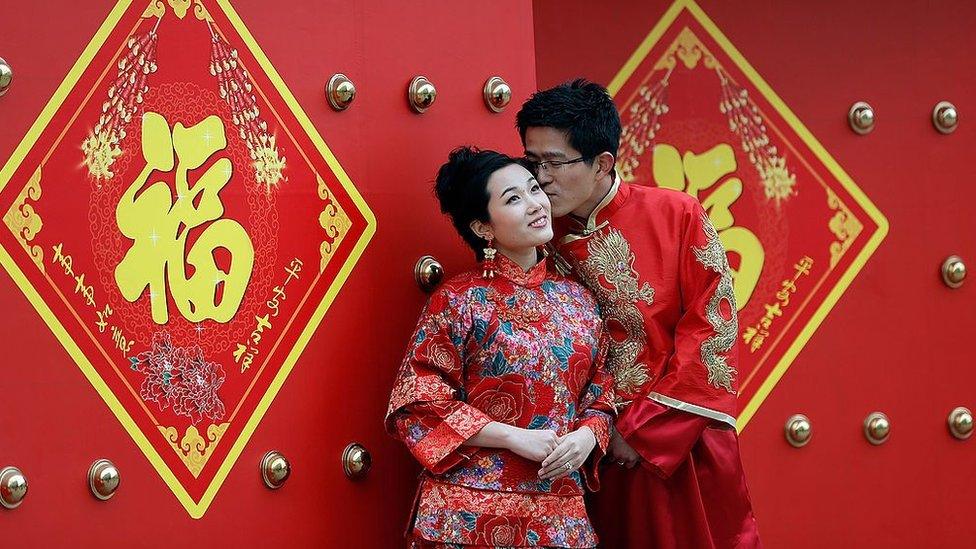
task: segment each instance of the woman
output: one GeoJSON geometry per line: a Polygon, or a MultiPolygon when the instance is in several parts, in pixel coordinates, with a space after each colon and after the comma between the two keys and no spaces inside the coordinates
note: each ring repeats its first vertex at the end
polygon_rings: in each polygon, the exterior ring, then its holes
{"type": "Polygon", "coordinates": [[[583,505],[584,482],[592,490],[598,489],[597,464],[606,451],[613,411],[612,381],[603,368],[602,326],[595,301],[584,288],[549,269],[540,248],[552,238],[549,200],[529,171],[512,158],[496,152],[461,147],[452,153],[437,175],[436,191],[442,210],[482,262],[482,268],[453,277],[432,296],[420,318],[394,386],[386,419],[387,430],[403,441],[424,468],[408,535],[416,547],[501,546],[595,547],[597,540],[583,505]]]}

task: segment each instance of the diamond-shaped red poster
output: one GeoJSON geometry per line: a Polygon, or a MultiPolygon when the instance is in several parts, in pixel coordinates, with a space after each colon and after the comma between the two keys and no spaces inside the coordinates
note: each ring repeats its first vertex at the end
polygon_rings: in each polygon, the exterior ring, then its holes
{"type": "Polygon", "coordinates": [[[1,261],[94,386],[192,516],[201,517],[374,232],[374,221],[368,207],[230,5],[224,1],[119,2],[0,174],[0,207],[7,230],[0,231],[1,261]]]}
{"type": "Polygon", "coordinates": [[[686,192],[700,200],[730,257],[740,324],[739,407],[738,428],[742,429],[885,236],[888,221],[693,0],[677,0],[663,16],[609,86],[622,115],[623,133],[617,167],[623,180],[686,192]]]}

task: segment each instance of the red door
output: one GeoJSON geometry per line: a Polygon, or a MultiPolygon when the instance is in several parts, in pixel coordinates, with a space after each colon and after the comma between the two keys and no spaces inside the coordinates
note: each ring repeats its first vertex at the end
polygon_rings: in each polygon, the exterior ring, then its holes
{"type": "Polygon", "coordinates": [[[243,2],[167,0],[150,2],[57,2],[6,9],[0,55],[14,70],[14,81],[0,101],[3,189],[5,272],[0,278],[7,349],[0,431],[0,466],[18,466],[29,482],[28,495],[17,509],[0,511],[0,529],[30,546],[172,545],[189,541],[216,546],[282,545],[391,547],[400,543],[418,471],[406,451],[382,431],[382,420],[393,374],[425,296],[414,281],[414,264],[426,253],[436,257],[450,276],[472,262],[438,211],[431,190],[434,173],[451,148],[465,142],[517,152],[513,112],[535,87],[531,5],[520,2],[474,4],[450,12],[439,2],[243,2]],[[122,480],[114,498],[100,502],[89,493],[88,468],[99,458],[110,459],[122,480]],[[258,465],[270,449],[282,453],[292,474],[278,491],[264,487],[258,465]],[[352,482],[343,472],[342,450],[354,441],[369,450],[374,465],[364,479],[352,482]],[[355,101],[341,113],[331,108],[323,91],[334,73],[343,73],[356,85],[355,101]],[[512,104],[500,114],[487,109],[482,89],[490,76],[501,76],[513,90],[512,104]],[[407,84],[421,74],[436,86],[437,100],[424,114],[410,109],[407,84]],[[143,254],[129,271],[122,261],[133,248],[143,254]],[[171,190],[151,195],[157,179],[171,190]]]}
{"type": "MultiPolygon", "coordinates": [[[[0,288],[7,311],[0,325],[7,345],[0,429],[0,467],[17,466],[29,480],[29,494],[16,510],[0,509],[0,528],[28,546],[172,545],[188,539],[213,545],[397,546],[418,470],[402,447],[383,433],[381,423],[392,375],[424,297],[413,280],[414,264],[425,253],[438,258],[450,276],[472,261],[437,210],[429,188],[437,167],[451,147],[465,142],[517,152],[513,113],[532,90],[583,74],[612,87],[621,100],[641,96],[637,78],[653,74],[660,55],[687,26],[759,111],[798,185],[785,204],[808,204],[816,175],[848,210],[812,199],[807,209],[784,206],[776,219],[791,231],[778,241],[762,208],[738,200],[728,209],[735,223],[761,241],[764,260],[753,290],[740,311],[741,325],[755,328],[747,353],[763,330],[782,333],[758,348],[771,358],[752,362],[740,420],[743,453],[757,514],[767,546],[963,546],[976,532],[965,512],[976,491],[971,472],[973,442],[954,439],[945,425],[951,409],[976,406],[964,340],[974,326],[972,280],[950,290],[939,271],[950,254],[972,263],[976,255],[966,157],[975,135],[965,116],[974,106],[969,78],[976,69],[967,53],[976,10],[913,2],[846,5],[632,2],[599,9],[586,2],[473,3],[451,13],[440,3],[236,2],[166,0],[150,2],[56,2],[5,10],[0,55],[14,70],[14,81],[0,100],[0,206],[4,272],[0,288]],[[187,80],[200,88],[163,108],[157,91],[142,98],[165,119],[170,137],[179,116],[188,128],[213,114],[220,119],[233,172],[220,195],[226,216],[243,228],[267,279],[250,278],[241,303],[262,318],[296,254],[310,253],[307,271],[323,278],[300,288],[308,309],[278,295],[279,307],[296,315],[290,328],[272,321],[263,344],[251,339],[260,324],[240,311],[225,323],[211,317],[191,323],[166,285],[172,332],[182,323],[182,347],[192,347],[198,323],[206,335],[241,318],[237,331],[224,330],[223,385],[213,390],[236,420],[214,419],[204,398],[187,415],[173,414],[173,401],[143,400],[156,423],[137,401],[149,367],[132,350],[153,350],[152,289],[129,302],[114,279],[116,266],[135,241],[113,224],[120,200],[93,172],[112,158],[120,196],[149,164],[140,148],[144,111],[131,110],[119,151],[83,145],[100,121],[112,79],[134,74],[118,65],[131,33],[145,34],[159,16],[156,71],[145,79],[152,91],[187,80]],[[267,167],[285,159],[275,208],[254,206],[244,185],[259,182],[247,143],[232,119],[251,110],[220,97],[221,80],[207,70],[213,56],[248,69],[258,109],[276,139],[278,156],[260,156],[267,167]],[[122,476],[117,495],[103,503],[89,493],[87,470],[99,457],[111,460],[122,476]],[[293,472],[279,491],[264,488],[258,464],[270,449],[284,454],[293,472]],[[342,450],[353,441],[370,450],[374,466],[362,481],[350,481],[342,471],[342,450]],[[333,74],[342,72],[357,86],[356,100],[343,112],[332,110],[322,91],[333,74]],[[435,84],[439,98],[425,114],[412,112],[406,97],[409,81],[422,74],[435,84]],[[796,275],[797,293],[811,290],[807,308],[784,309],[763,321],[784,280],[796,275]],[[515,90],[510,107],[498,115],[485,108],[481,87],[496,74],[515,90]],[[814,269],[830,264],[832,243],[842,251],[817,295],[797,269],[809,245],[814,269]],[[806,447],[792,448],[784,438],[784,423],[797,412],[808,416],[814,433],[806,447]],[[877,116],[876,128],[863,136],[853,132],[846,115],[856,101],[866,101],[877,116]],[[947,99],[964,115],[956,131],[942,135],[933,125],[932,110],[947,99]],[[890,419],[890,437],[877,447],[866,440],[862,422],[876,410],[890,419]],[[97,323],[112,292],[131,324],[118,306],[101,333],[97,323]],[[350,235],[336,244],[324,268],[320,248],[330,234],[350,235]],[[328,214],[329,195],[346,213],[347,227],[328,214]],[[266,375],[243,397],[264,357],[266,375]],[[277,232],[250,221],[268,218],[277,215],[277,232]],[[333,194],[320,195],[316,172],[333,194]],[[42,272],[34,261],[33,246],[40,246],[42,272]]],[[[697,188],[703,201],[736,177],[747,187],[756,170],[732,139],[695,142],[670,133],[684,176],[664,182],[689,191],[685,152],[700,156],[727,141],[737,165],[697,188]]],[[[706,90],[674,75],[669,116],[678,121],[701,100],[711,116],[724,116],[706,90]]],[[[653,163],[637,155],[637,173],[654,177],[653,163]]],[[[215,219],[194,227],[188,250],[215,219]]],[[[679,128],[664,116],[661,135],[679,128]]]]}
{"type": "Polygon", "coordinates": [[[716,143],[729,142],[744,192],[728,211],[737,225],[756,234],[765,253],[758,285],[740,309],[742,372],[757,374],[740,378],[740,427],[743,458],[763,538],[768,547],[964,547],[976,533],[966,510],[976,494],[974,441],[953,438],[946,421],[956,407],[974,408],[976,391],[965,343],[976,325],[972,280],[953,290],[942,279],[942,263],[953,254],[972,264],[976,247],[967,151],[976,143],[976,130],[964,117],[974,105],[971,31],[976,13],[970,6],[938,6],[923,2],[868,3],[623,2],[594,11],[593,3],[535,1],[534,9],[539,86],[545,87],[582,74],[610,86],[626,124],[645,115],[650,100],[671,106],[657,118],[656,136],[634,131],[644,152],[627,151],[639,164],[635,172],[641,183],[702,189],[698,197],[715,207],[727,173],[715,182],[663,178],[654,168],[676,165],[668,146],[701,159],[716,143]],[[770,154],[761,146],[754,153],[783,159],[797,191],[777,203],[764,195],[750,203],[750,182],[761,184],[736,130],[743,127],[778,150],[770,154]],[[809,248],[815,270],[824,265],[844,271],[824,283],[836,289],[817,297],[802,274],[787,306],[777,297],[801,253],[809,248]],[[794,449],[784,437],[784,426],[793,414],[807,415],[813,435],[806,446],[794,449]],[[933,124],[933,110],[942,101],[950,101],[962,116],[956,130],[944,135],[933,124]],[[868,103],[876,117],[873,130],[863,135],[853,131],[847,113],[858,100],[868,103]],[[890,438],[876,446],[865,439],[864,422],[872,411],[887,414],[890,438]],[[849,246],[833,266],[824,235],[849,246]],[[755,357],[768,349],[780,359],[766,371],[755,357]],[[804,320],[795,298],[807,295],[814,314],[804,320]],[[790,331],[784,324],[792,314],[809,329],[790,331]],[[771,333],[754,355],[752,349],[763,329],[771,333]],[[849,208],[831,207],[828,188],[849,208]],[[663,97],[659,85],[665,72],[670,74],[663,97]],[[762,223],[771,217],[779,220],[772,231],[762,223]],[[844,256],[853,251],[858,255],[846,268],[844,256]],[[721,112],[722,92],[733,98],[721,112]],[[766,322],[767,305],[780,308],[766,322]],[[746,122],[725,115],[738,109],[746,122]],[[788,251],[777,261],[777,246],[788,251]]]}

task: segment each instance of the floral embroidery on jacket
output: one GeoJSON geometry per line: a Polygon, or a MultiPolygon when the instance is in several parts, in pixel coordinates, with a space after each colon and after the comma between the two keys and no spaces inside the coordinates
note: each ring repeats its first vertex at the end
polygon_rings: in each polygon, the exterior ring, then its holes
{"type": "Polygon", "coordinates": [[[393,388],[387,418],[387,429],[402,440],[424,468],[412,530],[415,538],[446,543],[531,546],[594,547],[597,541],[585,513],[582,497],[585,487],[598,488],[596,464],[607,448],[614,398],[613,381],[603,367],[607,346],[596,300],[583,286],[547,269],[544,262],[526,273],[504,257],[499,263],[500,276],[488,281],[472,271],[448,281],[432,296],[420,318],[393,388]],[[464,442],[493,420],[526,429],[553,429],[560,437],[584,425],[592,429],[599,443],[587,468],[555,481],[538,479],[539,465],[508,450],[463,446],[464,442]]]}

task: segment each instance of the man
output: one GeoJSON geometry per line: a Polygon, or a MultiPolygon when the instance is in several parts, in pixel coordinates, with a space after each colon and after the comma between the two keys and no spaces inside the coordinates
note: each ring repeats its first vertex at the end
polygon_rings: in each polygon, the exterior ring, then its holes
{"type": "Polygon", "coordinates": [[[603,488],[593,500],[593,516],[602,545],[610,548],[639,547],[760,547],[758,532],[743,474],[735,429],[737,322],[731,275],[724,249],[698,200],[681,192],[621,182],[614,168],[622,128],[615,105],[604,88],[581,79],[534,94],[516,115],[527,160],[536,167],[537,178],[551,200],[556,232],[554,259],[597,294],[612,340],[607,364],[615,376],[622,407],[610,448],[611,465],[603,470],[603,488]]]}

